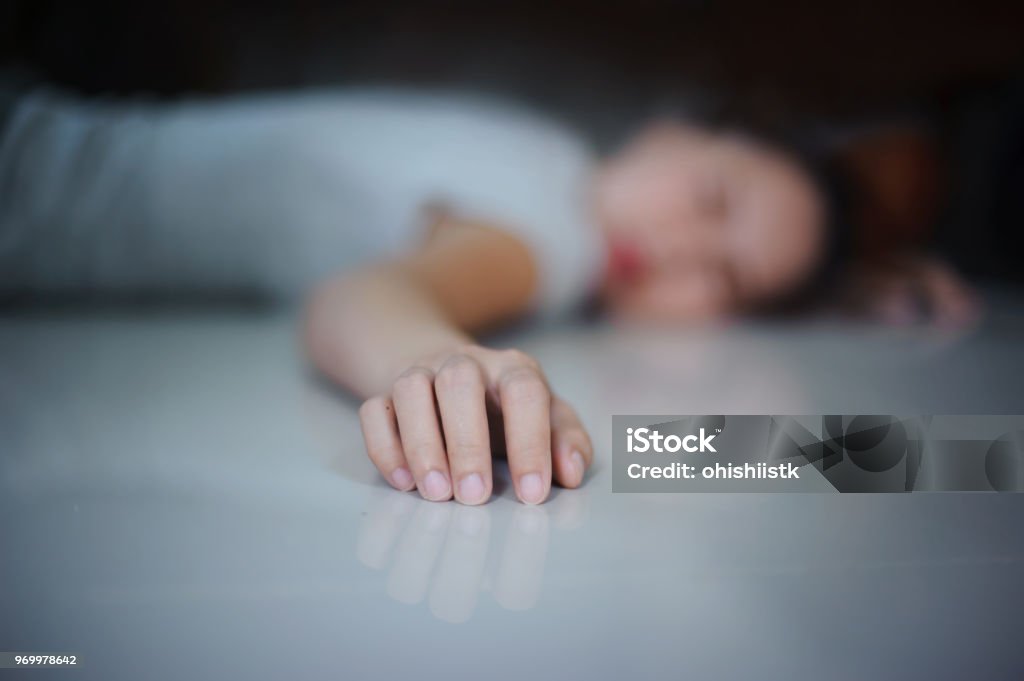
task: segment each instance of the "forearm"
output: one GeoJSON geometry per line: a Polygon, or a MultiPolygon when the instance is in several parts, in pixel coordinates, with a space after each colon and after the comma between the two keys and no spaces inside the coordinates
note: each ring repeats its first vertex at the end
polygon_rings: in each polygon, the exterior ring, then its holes
{"type": "Polygon", "coordinates": [[[536,285],[535,269],[529,251],[515,239],[498,230],[475,224],[443,222],[423,250],[401,261],[377,265],[338,276],[318,288],[307,307],[306,346],[313,363],[327,375],[362,398],[387,392],[397,375],[422,359],[472,343],[469,333],[502,324],[526,311],[536,285]]]}
{"type": "Polygon", "coordinates": [[[541,503],[547,496],[553,479],[570,488],[580,485],[593,453],[589,438],[572,408],[553,394],[537,361],[514,349],[496,350],[473,345],[467,332],[502,322],[527,310],[536,279],[528,250],[498,231],[468,225],[438,233],[424,249],[401,262],[381,265],[340,276],[317,289],[307,309],[306,340],[310,358],[320,370],[365,400],[358,413],[369,457],[394,488],[407,491],[416,487],[424,498],[437,501],[454,497],[467,504],[484,503],[492,492],[492,406],[498,407],[504,433],[504,449],[517,495],[526,503],[541,503]]]}
{"type": "Polygon", "coordinates": [[[312,363],[331,378],[362,398],[384,392],[399,373],[420,357],[458,347],[472,341],[470,337],[451,320],[429,289],[413,270],[400,262],[357,271],[336,277],[322,285],[312,297],[307,310],[305,333],[305,344],[312,363]]]}

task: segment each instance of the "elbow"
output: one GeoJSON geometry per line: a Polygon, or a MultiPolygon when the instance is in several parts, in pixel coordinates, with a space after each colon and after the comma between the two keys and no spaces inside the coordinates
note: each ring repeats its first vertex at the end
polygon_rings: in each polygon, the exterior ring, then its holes
{"type": "Polygon", "coordinates": [[[301,343],[306,360],[318,370],[330,375],[336,375],[341,356],[341,340],[340,336],[342,307],[345,285],[341,277],[334,277],[315,286],[308,296],[303,309],[301,328],[301,343]]]}

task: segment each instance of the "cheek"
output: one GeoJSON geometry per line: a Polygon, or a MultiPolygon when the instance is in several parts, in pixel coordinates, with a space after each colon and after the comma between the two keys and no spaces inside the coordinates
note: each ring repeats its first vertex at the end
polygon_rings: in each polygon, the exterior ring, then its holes
{"type": "Polygon", "coordinates": [[[767,300],[784,295],[799,285],[811,274],[820,256],[819,238],[811,226],[801,232],[783,229],[772,230],[765,226],[757,233],[753,232],[734,251],[734,258],[739,268],[746,273],[751,296],[760,301],[767,300]]]}
{"type": "Polygon", "coordinates": [[[654,164],[639,164],[635,166],[624,168],[613,178],[608,187],[609,203],[613,208],[617,221],[629,228],[642,229],[654,224],[660,225],[671,222],[671,216],[678,211],[680,179],[654,164]]]}
{"type": "Polygon", "coordinates": [[[719,287],[705,277],[681,274],[656,276],[629,286],[617,292],[611,299],[612,313],[618,317],[650,321],[704,321],[722,318],[735,310],[733,306],[719,287]]]}

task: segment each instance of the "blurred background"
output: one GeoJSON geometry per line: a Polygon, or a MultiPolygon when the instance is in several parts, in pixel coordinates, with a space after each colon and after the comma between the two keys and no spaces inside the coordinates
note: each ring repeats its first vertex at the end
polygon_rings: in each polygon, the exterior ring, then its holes
{"type": "Polygon", "coordinates": [[[1024,495],[755,495],[611,494],[611,414],[1024,414],[1024,309],[1019,292],[1024,276],[1024,2],[925,0],[766,1],[762,0],[352,0],[0,0],[0,70],[85,96],[162,101],[328,86],[387,84],[466,90],[519,100],[576,128],[606,151],[652,114],[677,113],[752,129],[810,148],[839,172],[849,191],[845,208],[862,254],[901,249],[939,253],[984,289],[1010,302],[991,306],[984,332],[959,336],[811,324],[670,330],[514,329],[495,345],[520,347],[539,360],[592,432],[599,462],[586,486],[534,509],[519,506],[505,472],[502,497],[483,508],[439,506],[387,491],[363,451],[355,408],[303,370],[291,317],[207,310],[179,315],[12,314],[0,303],[0,648],[82,653],[86,678],[164,678],[326,676],[326,672],[381,678],[486,669],[490,678],[540,678],[571,663],[581,676],[671,677],[684,667],[699,675],[834,678],[1019,678],[1023,548],[1024,495]],[[492,657],[494,640],[536,654],[492,657]],[[424,666],[434,660],[474,663],[454,669],[424,666]],[[454,630],[447,623],[472,618],[470,627],[454,630]]]}
{"type": "Polygon", "coordinates": [[[1011,2],[896,1],[763,3],[750,0],[635,0],[487,3],[464,0],[282,1],[181,0],[173,2],[6,0],[0,18],[3,63],[85,95],[125,95],[161,98],[350,84],[382,83],[466,89],[522,100],[583,130],[599,148],[611,148],[634,124],[654,113],[682,110],[710,120],[775,131],[812,146],[842,168],[855,198],[848,206],[861,251],[872,251],[885,236],[886,249],[908,244],[938,251],[975,280],[1020,281],[1024,190],[1024,4],[1011,2]]]}

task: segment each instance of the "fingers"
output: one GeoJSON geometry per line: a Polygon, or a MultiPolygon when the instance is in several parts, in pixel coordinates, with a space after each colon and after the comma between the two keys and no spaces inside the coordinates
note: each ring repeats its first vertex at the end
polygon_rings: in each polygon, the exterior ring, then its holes
{"type": "Polygon", "coordinates": [[[860,289],[859,295],[863,300],[865,310],[880,320],[890,324],[903,326],[925,322],[930,322],[945,328],[961,328],[969,326],[978,321],[981,309],[980,301],[963,279],[952,269],[941,261],[931,258],[925,258],[876,272],[869,271],[859,279],[860,289]]]}
{"type": "Polygon", "coordinates": [[[501,374],[498,383],[498,391],[504,422],[508,462],[517,495],[524,503],[539,504],[549,495],[551,480],[551,401],[547,384],[531,360],[513,362],[501,374]]]}
{"type": "Polygon", "coordinates": [[[486,386],[482,369],[476,361],[465,355],[453,355],[446,360],[437,373],[434,386],[442,421],[449,466],[456,498],[464,504],[481,504],[489,498],[492,488],[492,472],[490,442],[486,409],[486,386]]]}
{"type": "Polygon", "coordinates": [[[449,499],[452,494],[451,478],[435,405],[433,374],[430,370],[420,367],[414,367],[401,375],[394,384],[392,396],[403,451],[421,495],[428,500],[437,501],[449,499]]]}
{"type": "Polygon", "coordinates": [[[551,442],[552,462],[555,481],[567,488],[575,488],[581,484],[586,470],[592,461],[593,451],[589,436],[572,407],[558,397],[552,397],[551,412],[551,442]]]}
{"type": "Polygon", "coordinates": [[[360,407],[359,415],[362,432],[370,459],[388,482],[397,489],[407,491],[413,488],[415,481],[408,467],[400,441],[394,407],[390,398],[376,397],[368,400],[360,407]]]}
{"type": "Polygon", "coordinates": [[[927,265],[922,277],[925,290],[931,312],[936,323],[945,327],[960,327],[967,326],[978,320],[980,304],[976,296],[958,274],[942,263],[932,262],[927,265]]]}
{"type": "Polygon", "coordinates": [[[360,409],[360,421],[370,459],[394,488],[407,491],[415,486],[426,500],[442,501],[453,497],[467,505],[482,504],[493,494],[492,435],[503,439],[516,496],[525,503],[540,504],[548,497],[552,481],[569,488],[580,486],[594,455],[590,440],[577,415],[567,403],[553,396],[536,361],[520,352],[513,350],[480,354],[451,353],[438,364],[419,365],[403,373],[394,384],[391,396],[369,399],[360,409]],[[492,434],[488,416],[488,406],[499,405],[501,418],[492,434]]]}
{"type": "Polygon", "coordinates": [[[920,315],[920,305],[910,285],[905,282],[893,282],[879,288],[875,294],[876,298],[869,304],[868,308],[875,317],[885,323],[896,326],[906,326],[915,323],[920,315]]]}

